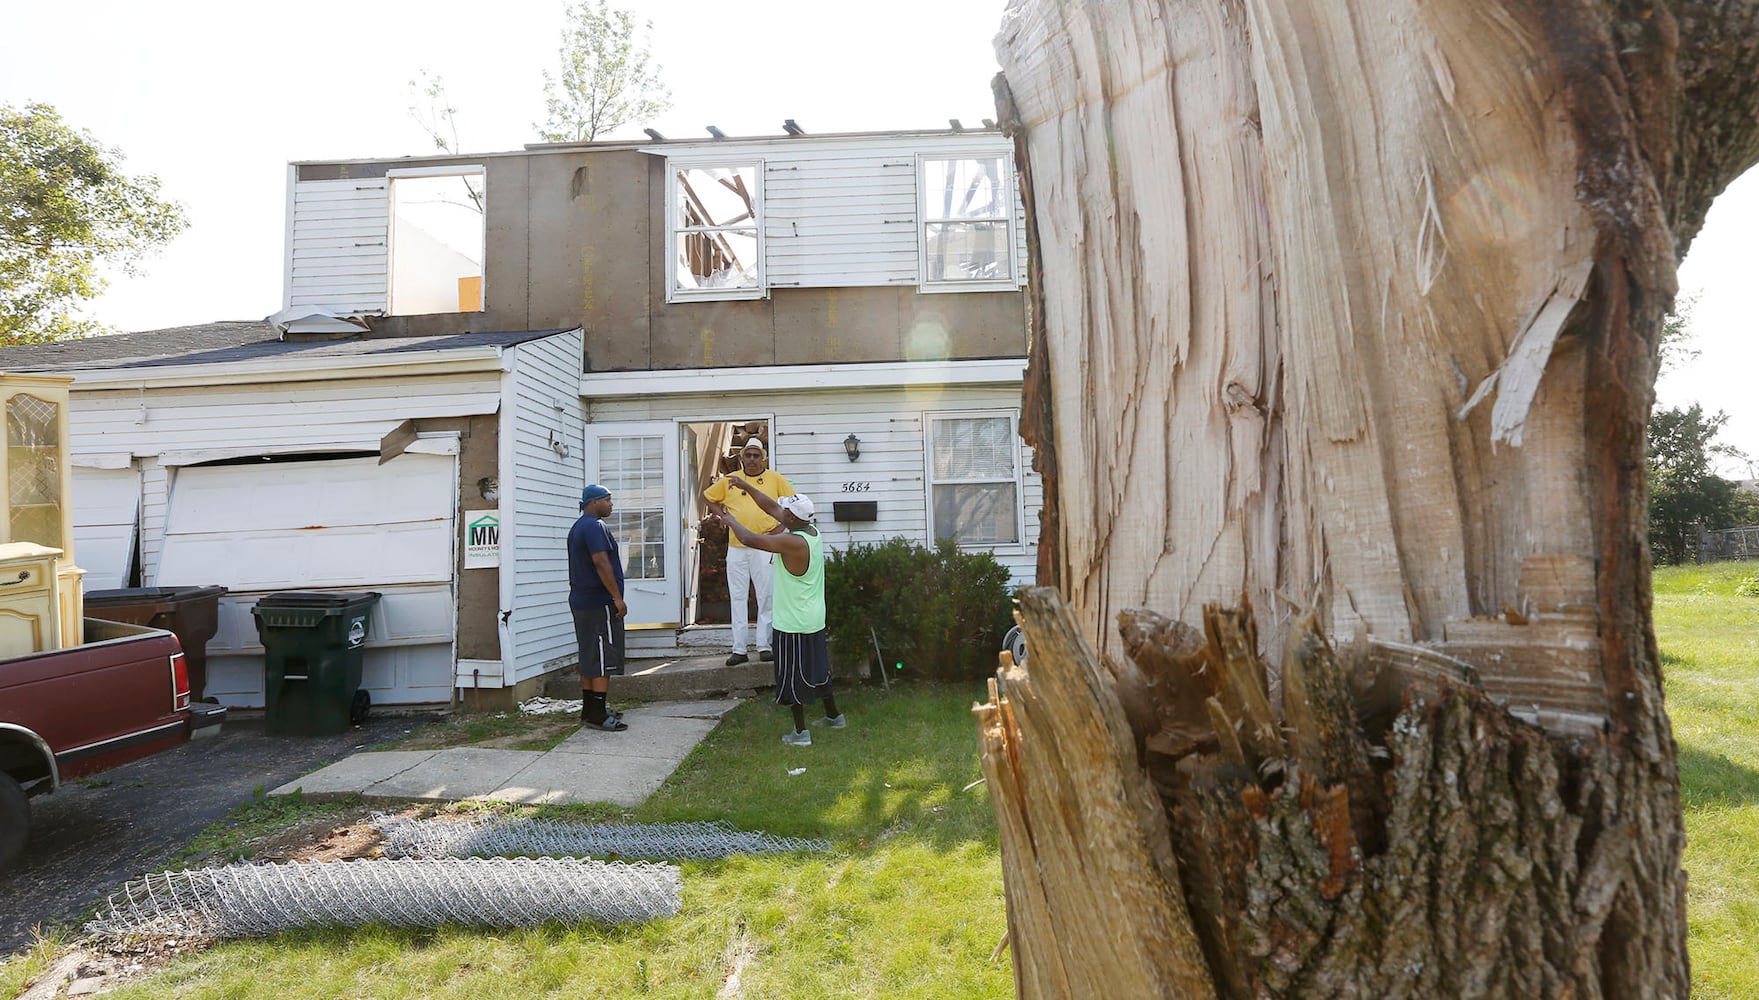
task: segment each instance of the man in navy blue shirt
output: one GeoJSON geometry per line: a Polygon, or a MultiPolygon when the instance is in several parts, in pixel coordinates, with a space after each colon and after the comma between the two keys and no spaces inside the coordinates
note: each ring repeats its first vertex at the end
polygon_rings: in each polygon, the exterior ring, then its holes
{"type": "Polygon", "coordinates": [[[623,674],[625,654],[624,619],[628,611],[623,597],[624,572],[617,542],[603,520],[614,510],[611,492],[600,484],[589,485],[583,490],[580,506],[582,514],[568,532],[567,545],[570,590],[569,600],[579,651],[579,667],[583,694],[582,727],[614,732],[628,729],[619,713],[609,712],[606,701],[609,676],[623,674]]]}

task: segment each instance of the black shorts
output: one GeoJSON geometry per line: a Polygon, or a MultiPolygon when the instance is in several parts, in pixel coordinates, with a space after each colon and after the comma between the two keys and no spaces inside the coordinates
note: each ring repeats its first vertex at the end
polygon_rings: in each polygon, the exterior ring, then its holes
{"type": "Polygon", "coordinates": [[[826,630],[808,634],[794,633],[775,630],[772,637],[776,694],[776,703],[785,705],[810,704],[818,701],[818,689],[830,684],[830,667],[826,630]]]}
{"type": "Polygon", "coordinates": [[[587,679],[622,675],[624,671],[625,651],[624,620],[617,616],[614,605],[571,610],[579,652],[578,670],[582,678],[587,679]]]}

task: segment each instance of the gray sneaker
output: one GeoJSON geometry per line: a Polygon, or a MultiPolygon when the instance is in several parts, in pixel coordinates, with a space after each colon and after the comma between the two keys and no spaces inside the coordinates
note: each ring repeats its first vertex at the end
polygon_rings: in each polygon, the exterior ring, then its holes
{"type": "Polygon", "coordinates": [[[782,743],[794,746],[810,746],[812,742],[809,730],[803,730],[798,732],[791,732],[784,734],[781,738],[782,743]]]}
{"type": "Polygon", "coordinates": [[[846,728],[846,717],[843,713],[833,717],[824,717],[817,720],[816,724],[835,729],[841,729],[846,728]]]}

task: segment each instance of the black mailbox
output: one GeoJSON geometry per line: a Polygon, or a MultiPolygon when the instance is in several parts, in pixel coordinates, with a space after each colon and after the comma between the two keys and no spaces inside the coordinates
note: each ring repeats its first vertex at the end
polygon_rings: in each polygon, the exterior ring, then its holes
{"type": "Polygon", "coordinates": [[[833,501],[833,520],[837,522],[871,522],[877,520],[877,501],[833,501]]]}

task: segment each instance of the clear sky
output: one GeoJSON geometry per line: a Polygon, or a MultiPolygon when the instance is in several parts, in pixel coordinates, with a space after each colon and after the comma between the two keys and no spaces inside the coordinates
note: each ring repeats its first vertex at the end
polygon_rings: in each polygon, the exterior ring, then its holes
{"type": "MultiPolygon", "coordinates": [[[[0,103],[53,103],[69,122],[124,152],[131,171],[155,173],[188,211],[192,226],[138,278],[117,277],[92,314],[124,330],[263,317],[281,308],[286,169],[289,160],[420,155],[432,144],[408,115],[409,82],[426,69],[445,78],[466,151],[512,150],[533,139],[543,112],[541,70],[556,65],[561,0],[421,0],[302,0],[298,4],[122,0],[0,1],[0,103]]],[[[668,136],[700,136],[711,123],[730,135],[777,134],[786,117],[815,132],[944,127],[950,117],[974,124],[995,114],[988,83],[998,69],[992,45],[1004,0],[894,0],[872,5],[823,0],[764,0],[739,7],[722,0],[620,0],[652,25],[651,46],[674,96],[674,108],[654,125],[668,136]]],[[[1732,415],[1722,439],[1759,458],[1759,309],[1747,299],[1759,274],[1759,175],[1748,174],[1720,198],[1681,271],[1682,289],[1698,296],[1693,326],[1699,357],[1662,380],[1662,404],[1700,403],[1732,415]]],[[[1724,474],[1759,475],[1730,465],[1724,474]]]]}

